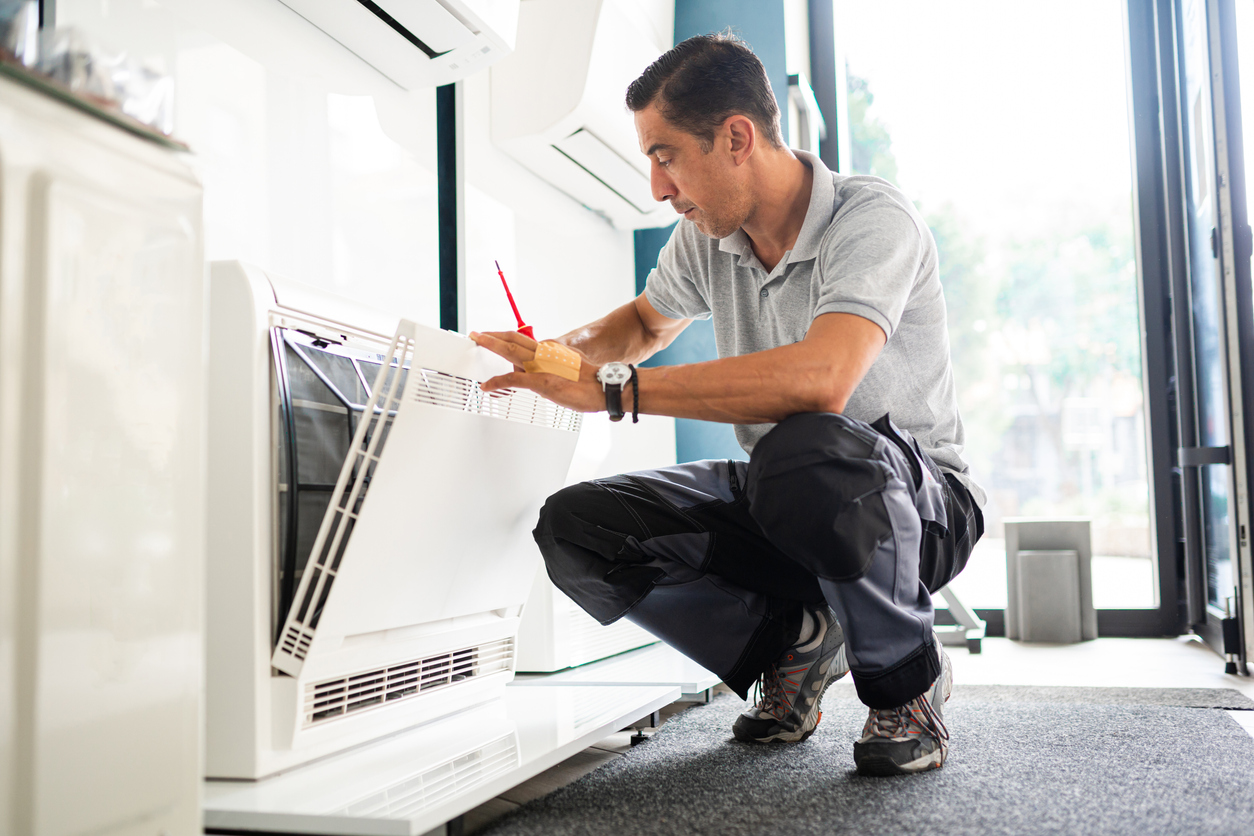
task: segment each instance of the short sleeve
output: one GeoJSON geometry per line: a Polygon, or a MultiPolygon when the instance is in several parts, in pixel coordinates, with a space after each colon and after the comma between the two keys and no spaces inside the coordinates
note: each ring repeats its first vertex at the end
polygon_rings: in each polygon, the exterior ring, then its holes
{"type": "Polygon", "coordinates": [[[651,305],[661,314],[671,319],[708,319],[711,315],[711,309],[707,298],[697,281],[708,281],[707,272],[700,264],[700,255],[690,238],[691,230],[685,230],[685,222],[681,222],[660,253],[657,266],[648,277],[645,289],[645,295],[651,305]]]}
{"type": "Polygon", "coordinates": [[[845,207],[847,214],[831,227],[821,242],[817,265],[820,276],[819,296],[814,316],[835,312],[855,314],[876,323],[889,338],[897,328],[917,279],[931,239],[925,237],[914,217],[888,196],[881,193],[867,195],[855,205],[845,207]]]}

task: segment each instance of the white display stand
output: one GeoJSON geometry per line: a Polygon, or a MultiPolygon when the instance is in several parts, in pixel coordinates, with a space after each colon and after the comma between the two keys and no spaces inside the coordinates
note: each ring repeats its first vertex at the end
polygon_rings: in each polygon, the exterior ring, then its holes
{"type": "Polygon", "coordinates": [[[591,664],[543,677],[519,676],[514,686],[592,685],[599,686],[648,685],[662,685],[678,687],[683,700],[708,701],[711,690],[721,682],[717,676],[663,642],[652,645],[591,664]]]}
{"type": "Polygon", "coordinates": [[[257,782],[207,781],[204,796],[204,826],[208,832],[221,831],[349,836],[415,836],[441,830],[453,819],[676,700],[681,694],[676,686],[631,686],[609,687],[552,684],[546,687],[507,687],[500,699],[364,746],[257,782]]]}

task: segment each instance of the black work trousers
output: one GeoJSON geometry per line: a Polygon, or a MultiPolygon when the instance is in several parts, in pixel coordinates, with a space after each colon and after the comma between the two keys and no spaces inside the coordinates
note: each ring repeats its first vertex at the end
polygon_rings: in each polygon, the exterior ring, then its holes
{"type": "Polygon", "coordinates": [[[909,435],[896,428],[886,415],[872,424],[829,413],[808,413],[788,417],[757,443],[749,462],[707,460],[576,484],[548,498],[534,533],[553,583],[604,625],[626,616],[715,673],[742,697],[761,674],[798,638],[804,606],[830,605],[845,633],[847,655],[861,701],[874,708],[898,707],[924,692],[939,673],[930,594],[945,585],[963,568],[983,529],[982,515],[966,488],[953,475],[943,473],[909,435]]]}

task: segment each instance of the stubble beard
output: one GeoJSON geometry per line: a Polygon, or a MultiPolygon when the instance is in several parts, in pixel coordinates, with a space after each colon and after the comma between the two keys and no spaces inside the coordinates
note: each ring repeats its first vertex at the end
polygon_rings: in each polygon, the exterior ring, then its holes
{"type": "Polygon", "coordinates": [[[702,234],[713,239],[720,240],[731,235],[741,228],[750,214],[742,195],[737,195],[735,199],[729,201],[725,209],[716,215],[712,215],[704,210],[697,207],[692,220],[702,234]]]}

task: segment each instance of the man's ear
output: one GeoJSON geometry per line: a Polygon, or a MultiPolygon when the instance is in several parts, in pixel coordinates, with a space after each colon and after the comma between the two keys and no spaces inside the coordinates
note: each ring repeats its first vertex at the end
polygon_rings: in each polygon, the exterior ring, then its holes
{"type": "Polygon", "coordinates": [[[734,164],[738,166],[747,161],[752,154],[756,145],[756,126],[750,118],[741,114],[734,114],[725,120],[722,127],[730,139],[730,149],[734,164]]]}

